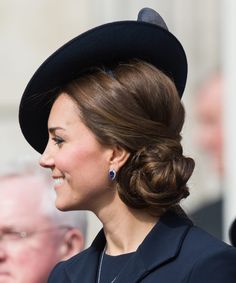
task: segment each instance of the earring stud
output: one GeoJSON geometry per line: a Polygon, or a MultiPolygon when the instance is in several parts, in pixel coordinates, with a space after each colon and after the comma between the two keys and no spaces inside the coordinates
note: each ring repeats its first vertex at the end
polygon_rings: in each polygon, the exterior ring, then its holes
{"type": "Polygon", "coordinates": [[[114,169],[110,169],[109,172],[109,177],[111,181],[114,181],[116,177],[116,171],[114,169]]]}

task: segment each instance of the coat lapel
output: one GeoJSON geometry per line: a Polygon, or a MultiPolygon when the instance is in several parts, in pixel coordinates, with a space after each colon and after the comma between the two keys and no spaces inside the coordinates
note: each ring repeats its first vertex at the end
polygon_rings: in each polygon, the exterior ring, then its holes
{"type": "Polygon", "coordinates": [[[97,274],[98,267],[101,254],[104,248],[106,242],[103,230],[101,230],[89,248],[77,256],[80,257],[81,255],[81,260],[76,260],[69,265],[67,266],[65,271],[67,274],[68,278],[70,278],[70,283],[89,283],[96,282],[97,274]]]}
{"type": "Polygon", "coordinates": [[[192,226],[192,222],[188,218],[177,216],[175,213],[167,212],[154,227],[144,240],[128,263],[118,276],[116,283],[134,283],[139,281],[143,278],[149,273],[155,269],[168,262],[174,259],[178,254],[188,230],[192,226]]]}
{"type": "MultiPolygon", "coordinates": [[[[171,212],[169,212],[164,215],[147,236],[134,254],[118,276],[115,283],[133,283],[138,282],[148,274],[162,265],[172,260],[177,256],[186,235],[190,227],[192,226],[192,222],[187,217],[181,217],[171,212]]],[[[96,282],[98,266],[99,264],[100,256],[104,248],[106,242],[103,230],[101,230],[97,236],[89,249],[85,250],[82,254],[78,256],[82,260],[74,260],[67,266],[65,271],[71,283],[91,283],[96,282]]]]}

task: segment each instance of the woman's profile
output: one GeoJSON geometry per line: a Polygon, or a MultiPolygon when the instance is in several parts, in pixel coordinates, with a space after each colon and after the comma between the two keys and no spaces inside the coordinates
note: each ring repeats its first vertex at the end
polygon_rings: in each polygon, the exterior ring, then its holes
{"type": "Polygon", "coordinates": [[[236,250],[211,236],[194,225],[181,208],[180,201],[190,195],[187,183],[194,169],[194,159],[184,156],[181,141],[181,135],[185,114],[181,99],[185,87],[187,75],[187,61],[183,47],[173,34],[169,32],[165,23],[159,14],[148,8],[139,11],[138,21],[125,21],[109,23],[95,28],[80,35],[59,49],[42,64],[27,85],[21,101],[19,115],[21,129],[26,139],[34,149],[41,153],[40,165],[51,170],[55,183],[54,188],[57,194],[56,207],[62,211],[73,210],[89,210],[96,214],[104,226],[89,248],[67,261],[59,263],[52,271],[48,283],[89,282],[103,283],[108,282],[132,283],[136,282],[153,283],[221,282],[234,283],[236,276],[236,250]]]}

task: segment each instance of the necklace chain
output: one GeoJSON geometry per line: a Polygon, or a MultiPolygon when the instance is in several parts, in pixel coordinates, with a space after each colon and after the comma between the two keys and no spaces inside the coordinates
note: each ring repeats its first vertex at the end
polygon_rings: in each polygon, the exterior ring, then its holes
{"type": "MultiPolygon", "coordinates": [[[[98,274],[97,279],[97,283],[101,283],[101,279],[102,267],[105,253],[106,249],[106,244],[101,254],[99,261],[98,274]]],[[[122,271],[123,269],[124,271],[124,265],[115,277],[110,283],[112,283],[117,282],[115,281],[119,278],[122,271]]],[[[127,266],[127,264],[130,260],[130,258],[129,258],[126,264],[127,266]]]]}
{"type": "MultiPolygon", "coordinates": [[[[99,267],[98,272],[97,283],[100,283],[101,278],[101,274],[103,262],[105,252],[106,248],[106,244],[102,252],[99,262],[99,267]]],[[[110,282],[113,283],[116,281],[116,280],[118,276],[117,276],[110,282]]]]}
{"type": "Polygon", "coordinates": [[[101,275],[102,266],[103,262],[104,254],[105,254],[106,244],[102,252],[99,262],[99,267],[98,272],[97,283],[100,283],[101,275]]]}

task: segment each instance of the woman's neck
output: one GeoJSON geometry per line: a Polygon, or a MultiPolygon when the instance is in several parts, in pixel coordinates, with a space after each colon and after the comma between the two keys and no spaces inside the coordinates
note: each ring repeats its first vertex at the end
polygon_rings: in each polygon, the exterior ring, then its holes
{"type": "Polygon", "coordinates": [[[139,209],[133,209],[129,208],[122,202],[117,194],[113,201],[107,206],[100,210],[97,215],[103,224],[104,231],[107,243],[106,248],[106,253],[110,255],[117,255],[136,251],[138,247],[142,242],[147,235],[158,221],[159,219],[150,215],[143,210],[139,209]]]}

